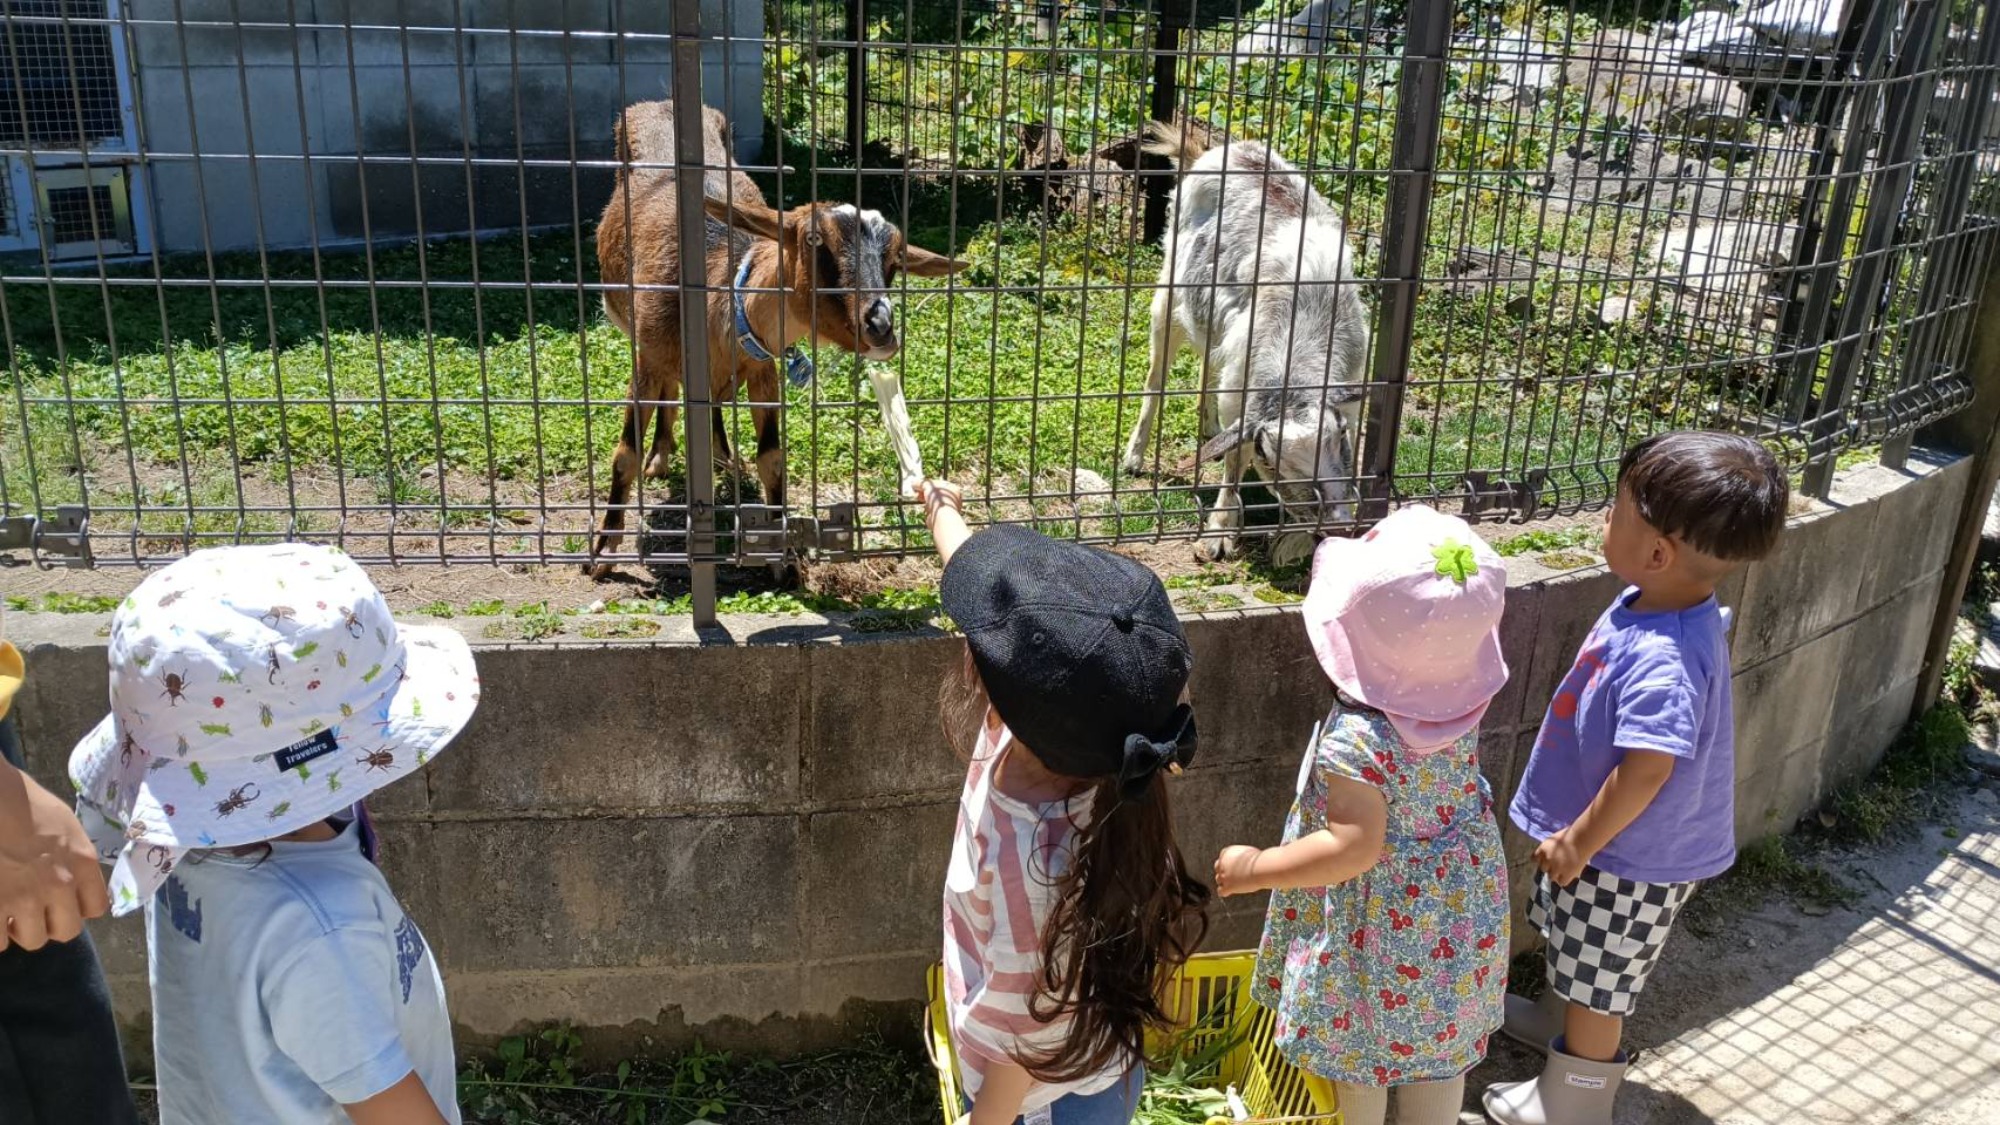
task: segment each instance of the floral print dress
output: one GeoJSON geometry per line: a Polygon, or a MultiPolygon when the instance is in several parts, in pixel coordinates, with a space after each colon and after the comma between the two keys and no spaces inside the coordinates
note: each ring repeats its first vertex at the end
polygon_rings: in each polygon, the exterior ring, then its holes
{"type": "Polygon", "coordinates": [[[1508,940],[1505,860],[1487,786],[1478,769],[1475,732],[1431,753],[1413,755],[1380,713],[1335,708],[1310,747],[1284,837],[1287,843],[1324,829],[1329,777],[1347,778],[1379,788],[1387,805],[1385,844],[1375,867],[1344,884],[1272,892],[1252,987],[1253,997],[1276,1013],[1276,1043],[1288,1060],[1312,1074],[1353,1085],[1380,1086],[1455,1078],[1484,1058],[1488,1036],[1502,1021],[1508,940]]]}

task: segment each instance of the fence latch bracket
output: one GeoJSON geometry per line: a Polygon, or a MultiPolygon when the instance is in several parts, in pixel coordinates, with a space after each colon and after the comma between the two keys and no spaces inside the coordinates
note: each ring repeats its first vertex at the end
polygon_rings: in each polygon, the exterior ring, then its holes
{"type": "Polygon", "coordinates": [[[1494,479],[1488,470],[1467,471],[1463,477],[1465,489],[1462,513],[1469,518],[1475,518],[1489,511],[1507,510],[1518,523],[1533,519],[1539,511],[1547,475],[1545,469],[1528,469],[1524,480],[1494,479]]]}
{"type": "Polygon", "coordinates": [[[851,502],[832,505],[821,517],[781,515],[776,508],[746,506],[738,513],[736,528],[742,553],[749,556],[777,558],[789,552],[814,552],[827,557],[846,557],[853,552],[856,505],[851,502]]]}
{"type": "Polygon", "coordinates": [[[63,559],[68,567],[83,568],[91,566],[88,538],[89,511],[81,505],[58,506],[53,521],[33,515],[0,518],[0,551],[27,550],[39,561],[43,556],[63,559]]]}

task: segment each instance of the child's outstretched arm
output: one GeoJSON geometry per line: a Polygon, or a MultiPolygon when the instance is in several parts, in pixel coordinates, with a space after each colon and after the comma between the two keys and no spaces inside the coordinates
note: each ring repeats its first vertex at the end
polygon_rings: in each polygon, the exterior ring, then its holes
{"type": "Polygon", "coordinates": [[[1537,865],[1559,885],[1566,886],[1578,878],[1583,869],[1597,853],[1636,819],[1652,802],[1673,772],[1675,756],[1659,751],[1628,749],[1588,807],[1574,822],[1545,839],[1534,852],[1537,865]]]}
{"type": "Polygon", "coordinates": [[[446,1118],[442,1115],[419,1075],[412,1071],[390,1088],[359,1103],[347,1104],[342,1107],[356,1125],[446,1125],[446,1118]]]}
{"type": "Polygon", "coordinates": [[[1386,834],[1386,804],[1378,788],[1342,776],[1327,777],[1326,819],[1328,827],[1277,848],[1266,849],[1237,845],[1223,848],[1214,866],[1216,890],[1225,896],[1269,890],[1338,885],[1359,876],[1377,864],[1386,834]]]}
{"type": "Polygon", "coordinates": [[[925,522],[931,532],[942,562],[947,564],[956,550],[971,534],[962,514],[962,493],[957,486],[945,481],[927,480],[919,483],[916,493],[925,506],[925,522]]]}

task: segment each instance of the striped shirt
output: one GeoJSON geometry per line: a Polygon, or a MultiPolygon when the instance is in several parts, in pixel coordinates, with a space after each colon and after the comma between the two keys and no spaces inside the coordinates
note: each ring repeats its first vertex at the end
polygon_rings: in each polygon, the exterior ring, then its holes
{"type": "MultiPolygon", "coordinates": [[[[999,791],[991,784],[1003,758],[1015,742],[1004,728],[997,734],[984,730],[965,779],[944,897],[944,977],[950,1030],[960,1064],[962,1088],[968,1098],[976,1098],[988,1066],[1050,1051],[1065,1042],[1069,1020],[1038,1021],[1029,1011],[1042,967],[1042,930],[1057,898],[1056,884],[1069,865],[1071,843],[1088,819],[1088,809],[1073,809],[1063,802],[1028,804],[999,791]]],[[[1070,1094],[1095,1094],[1118,1083],[1130,1068],[1114,1068],[1070,1083],[1033,1083],[1020,1111],[1024,1116],[1070,1094]]]]}

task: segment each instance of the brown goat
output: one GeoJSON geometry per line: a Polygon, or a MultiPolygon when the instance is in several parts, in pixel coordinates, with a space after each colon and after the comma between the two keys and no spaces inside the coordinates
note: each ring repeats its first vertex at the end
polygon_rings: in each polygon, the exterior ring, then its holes
{"type": "MultiPolygon", "coordinates": [[[[842,348],[878,361],[894,357],[899,345],[888,287],[899,268],[920,276],[942,276],[966,265],[905,243],[902,233],[878,214],[849,205],[807,204],[781,214],[772,210],[754,183],[734,165],[729,125],[719,110],[704,106],[704,193],[707,198],[705,280],[712,289],[706,316],[712,398],[728,402],[747,388],[757,437],[756,467],[766,504],[784,504],[784,466],[777,407],[783,393],[775,360],[752,358],[736,333],[733,304],[739,267],[750,262],[739,297],[756,342],[771,357],[805,339],[842,348]]],[[[612,467],[608,504],[591,554],[595,560],[616,548],[640,465],[638,449],[649,420],[655,422],[645,472],[656,479],[668,473],[682,381],[679,295],[669,287],[679,282],[678,196],[671,167],[622,169],[598,228],[597,249],[608,317],[638,345],[631,394],[612,467]]],[[[621,162],[668,165],[675,159],[672,102],[660,101],[629,106],[615,131],[621,162]]],[[[718,456],[727,456],[720,411],[715,412],[718,456]]],[[[611,564],[593,560],[585,569],[598,578],[608,573],[611,564]]]]}

